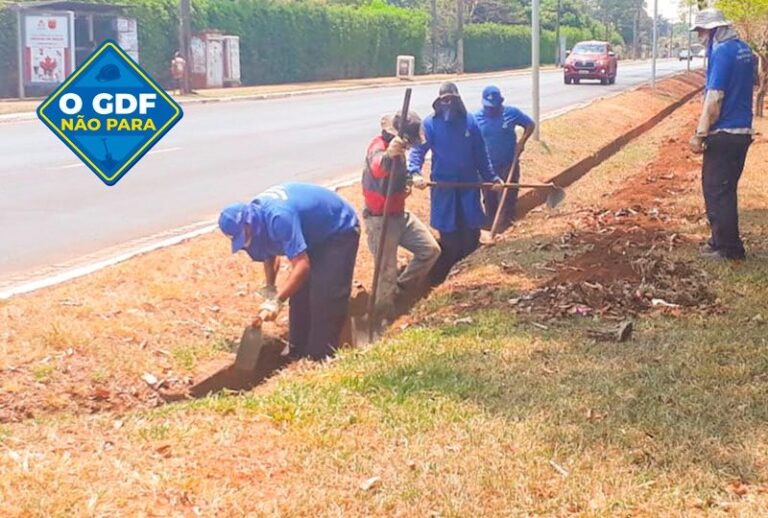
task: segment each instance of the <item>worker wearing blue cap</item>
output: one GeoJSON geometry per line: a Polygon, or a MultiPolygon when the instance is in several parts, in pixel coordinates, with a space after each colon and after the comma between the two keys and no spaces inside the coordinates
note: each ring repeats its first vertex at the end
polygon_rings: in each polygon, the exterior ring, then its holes
{"type": "Polygon", "coordinates": [[[266,314],[268,319],[275,317],[284,303],[290,299],[289,328],[291,351],[294,356],[321,360],[331,356],[338,347],[341,333],[347,314],[359,237],[359,223],[353,207],[332,191],[315,185],[299,183],[285,183],[263,192],[248,204],[236,203],[225,207],[220,215],[219,226],[222,232],[230,238],[233,253],[243,250],[255,261],[264,263],[266,282],[264,292],[267,298],[259,309],[259,314],[266,314]],[[286,256],[292,266],[288,278],[278,289],[275,284],[280,256],[286,256]]]}
{"type": "MultiPolygon", "coordinates": [[[[518,183],[520,179],[520,171],[519,162],[513,164],[517,150],[518,159],[525,149],[525,145],[535,128],[535,124],[532,119],[518,108],[504,105],[504,99],[499,88],[495,86],[487,86],[482,93],[482,109],[474,115],[482,135],[494,170],[507,182],[518,183]],[[525,131],[518,142],[517,138],[516,129],[519,125],[525,131]]],[[[484,201],[487,228],[491,226],[497,212],[500,198],[499,191],[484,191],[484,201]]],[[[518,189],[511,189],[506,200],[501,222],[501,228],[508,226],[515,216],[518,189]]]]}

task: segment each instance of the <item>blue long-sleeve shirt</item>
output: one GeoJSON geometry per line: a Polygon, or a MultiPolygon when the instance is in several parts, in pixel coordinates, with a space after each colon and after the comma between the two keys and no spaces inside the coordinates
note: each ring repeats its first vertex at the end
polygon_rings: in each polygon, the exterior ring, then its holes
{"type": "MultiPolygon", "coordinates": [[[[427,151],[432,151],[431,180],[437,182],[443,181],[456,182],[492,182],[498,180],[489,159],[484,141],[474,117],[470,113],[465,116],[449,121],[433,115],[427,116],[423,122],[425,142],[411,151],[409,158],[408,170],[412,173],[421,172],[427,151]]],[[[455,232],[461,227],[474,229],[483,227],[485,218],[480,200],[480,189],[433,188],[431,195],[431,226],[443,233],[455,232]]]]}

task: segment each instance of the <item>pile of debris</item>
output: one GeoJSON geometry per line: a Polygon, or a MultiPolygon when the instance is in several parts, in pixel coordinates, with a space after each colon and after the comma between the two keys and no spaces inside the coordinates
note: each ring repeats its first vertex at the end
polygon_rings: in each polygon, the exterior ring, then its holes
{"type": "Polygon", "coordinates": [[[711,282],[706,273],[692,263],[673,259],[673,249],[684,240],[678,235],[666,231],[666,216],[655,209],[624,209],[616,211],[592,211],[576,225],[581,230],[570,232],[562,237],[556,248],[566,252],[563,260],[550,262],[544,269],[555,273],[543,286],[525,295],[508,301],[517,313],[553,319],[571,316],[596,316],[619,319],[636,316],[640,313],[658,309],[675,312],[685,308],[706,312],[716,311],[717,305],[716,297],[709,287],[711,282]]]}
{"type": "Polygon", "coordinates": [[[637,281],[630,278],[620,279],[607,283],[582,281],[549,284],[526,295],[509,301],[517,313],[534,313],[551,318],[560,318],[568,316],[595,316],[623,318],[653,309],[695,308],[704,311],[714,310],[716,303],[715,296],[708,288],[709,281],[705,273],[694,270],[690,265],[654,255],[648,254],[630,263],[641,278],[637,281]]]}

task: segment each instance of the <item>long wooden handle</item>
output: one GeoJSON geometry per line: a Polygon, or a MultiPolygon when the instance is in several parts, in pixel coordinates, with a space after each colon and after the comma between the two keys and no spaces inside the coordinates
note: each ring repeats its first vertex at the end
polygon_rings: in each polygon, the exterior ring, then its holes
{"type": "MultiPolygon", "coordinates": [[[[503,211],[509,191],[508,189],[504,189],[501,196],[491,229],[491,238],[493,239],[497,233],[503,211]]],[[[509,181],[513,174],[517,165],[519,157],[519,146],[516,146],[515,153],[510,170],[508,171],[506,179],[504,178],[505,183],[509,181]]]]}
{"type": "Polygon", "coordinates": [[[557,187],[553,184],[534,184],[512,183],[497,184],[490,182],[434,182],[430,181],[426,182],[427,186],[435,188],[456,188],[479,189],[491,189],[500,187],[505,189],[516,188],[547,189],[553,189],[557,187]]]}
{"type": "MultiPolygon", "coordinates": [[[[405,169],[406,164],[402,163],[402,159],[398,159],[395,163],[389,178],[385,200],[384,207],[381,231],[374,266],[373,282],[369,299],[368,310],[369,336],[369,341],[373,341],[373,337],[375,321],[375,306],[378,284],[390,217],[389,210],[395,182],[394,176],[399,173],[401,169],[405,169]]],[[[398,134],[402,138],[406,125],[410,104],[412,89],[408,87],[405,92],[401,113],[401,118],[400,127],[398,134]]]]}

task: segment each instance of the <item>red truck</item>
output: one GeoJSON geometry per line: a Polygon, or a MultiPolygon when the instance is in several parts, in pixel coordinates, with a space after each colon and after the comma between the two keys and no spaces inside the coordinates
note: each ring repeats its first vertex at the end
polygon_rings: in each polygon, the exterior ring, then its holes
{"type": "Polygon", "coordinates": [[[600,80],[602,85],[615,84],[617,72],[617,58],[609,43],[604,41],[584,41],[576,44],[568,54],[564,67],[564,84],[577,84],[583,79],[600,80]]]}

